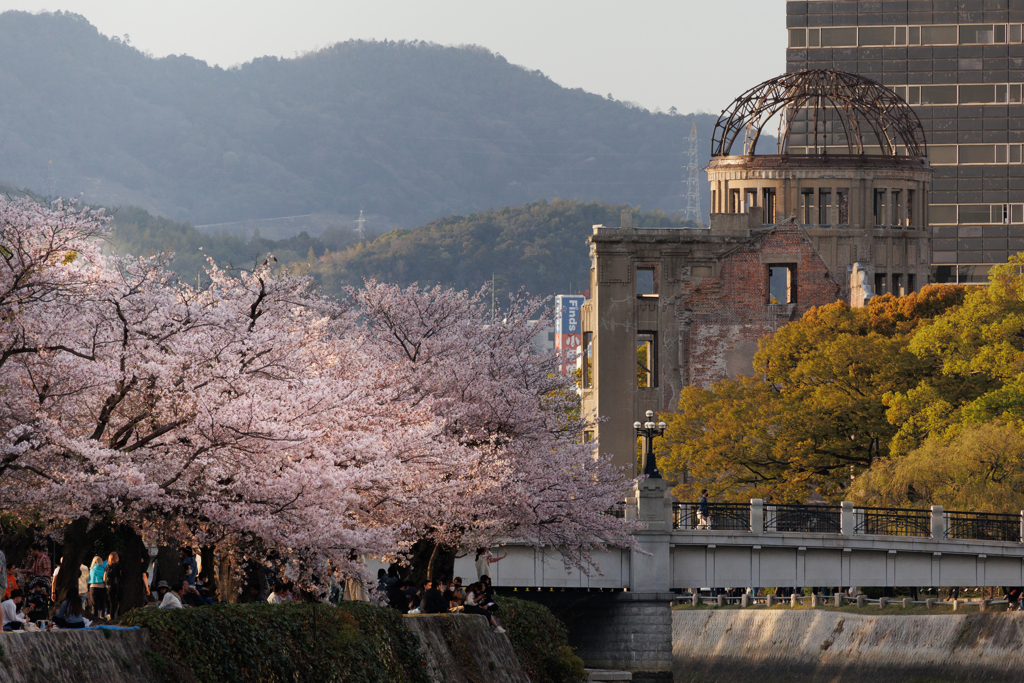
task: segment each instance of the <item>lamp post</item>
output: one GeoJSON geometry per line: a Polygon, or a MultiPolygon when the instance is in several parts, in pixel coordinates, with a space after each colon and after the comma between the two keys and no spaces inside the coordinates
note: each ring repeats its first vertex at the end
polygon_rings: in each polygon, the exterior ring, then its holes
{"type": "Polygon", "coordinates": [[[663,421],[656,424],[653,421],[654,411],[646,411],[647,422],[642,424],[638,421],[633,424],[637,437],[643,437],[643,474],[652,479],[662,479],[661,475],[657,468],[653,446],[653,437],[663,435],[667,425],[663,421]]]}

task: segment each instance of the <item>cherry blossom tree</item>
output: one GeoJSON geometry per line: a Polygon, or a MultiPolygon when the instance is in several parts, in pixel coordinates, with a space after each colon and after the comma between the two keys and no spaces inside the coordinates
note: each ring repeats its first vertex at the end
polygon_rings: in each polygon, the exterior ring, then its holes
{"type": "MultiPolygon", "coordinates": [[[[74,590],[78,569],[99,533],[114,529],[125,541],[124,566],[142,566],[145,537],[214,545],[240,560],[267,553],[296,562],[309,582],[359,573],[364,555],[399,556],[426,542],[432,554],[506,538],[559,546],[569,562],[587,568],[593,548],[629,544],[631,525],[604,512],[628,493],[629,481],[581,438],[585,425],[574,408],[574,386],[556,370],[561,358],[534,349],[529,316],[541,303],[521,296],[511,301],[501,322],[490,322],[481,294],[396,287],[371,282],[341,303],[312,294],[310,279],[274,272],[270,259],[250,271],[228,272],[210,264],[208,286],[202,289],[177,281],[162,258],[105,257],[100,250],[107,220],[101,213],[71,205],[40,206],[28,200],[0,201],[0,467],[0,508],[63,537],[61,592],[74,590]]],[[[123,589],[128,607],[141,601],[141,572],[127,572],[123,589]]]]}
{"type": "MultiPolygon", "coordinates": [[[[22,279],[36,277],[41,295],[25,296],[4,320],[5,362],[0,368],[0,390],[5,394],[0,489],[4,507],[52,529],[66,523],[80,544],[65,535],[65,562],[75,574],[88,544],[87,531],[98,523],[200,543],[216,540],[229,546],[256,539],[260,547],[299,559],[312,573],[351,572],[360,554],[385,552],[401,546],[403,489],[437,497],[450,488],[424,465],[443,456],[440,420],[426,409],[401,404],[377,389],[384,367],[361,350],[351,335],[352,318],[333,303],[308,294],[309,280],[272,274],[269,264],[235,276],[210,266],[211,286],[201,291],[173,281],[157,260],[102,259],[92,240],[102,232],[102,220],[81,214],[63,215],[25,203],[0,205],[0,211],[32,213],[28,220],[9,218],[15,244],[37,241],[63,245],[48,256],[23,256],[22,279]],[[59,233],[64,241],[36,239],[48,233],[59,233]]],[[[12,256],[7,272],[18,273],[12,256]]]]}
{"type": "Polygon", "coordinates": [[[468,486],[457,507],[427,517],[421,530],[432,560],[426,574],[433,575],[447,548],[447,567],[457,547],[472,548],[506,538],[559,547],[567,561],[586,570],[592,563],[590,552],[610,545],[629,546],[635,525],[605,513],[631,491],[631,482],[582,436],[588,427],[576,407],[577,395],[571,379],[557,371],[564,358],[538,349],[533,338],[550,320],[541,300],[519,295],[512,297],[500,320],[491,320],[484,289],[474,295],[438,288],[401,287],[369,281],[363,289],[347,291],[360,306],[366,338],[373,354],[392,366],[390,386],[396,397],[417,406],[426,406],[444,421],[445,433],[454,446],[474,453],[468,464],[453,468],[445,475],[468,486]],[[540,310],[541,316],[535,324],[529,318],[540,310]]]}

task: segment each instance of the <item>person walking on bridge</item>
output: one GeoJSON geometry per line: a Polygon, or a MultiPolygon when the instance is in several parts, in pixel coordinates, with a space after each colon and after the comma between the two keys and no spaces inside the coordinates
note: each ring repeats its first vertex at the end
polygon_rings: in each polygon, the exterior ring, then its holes
{"type": "Polygon", "coordinates": [[[711,522],[708,498],[708,490],[703,488],[701,498],[698,504],[698,529],[711,529],[711,522]]]}

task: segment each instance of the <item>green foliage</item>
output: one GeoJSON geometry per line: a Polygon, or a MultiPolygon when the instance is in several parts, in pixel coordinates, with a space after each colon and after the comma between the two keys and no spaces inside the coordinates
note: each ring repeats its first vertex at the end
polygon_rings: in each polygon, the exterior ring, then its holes
{"type": "Polygon", "coordinates": [[[508,635],[518,659],[527,675],[533,683],[581,683],[586,680],[583,661],[576,655],[568,644],[565,626],[544,606],[534,602],[497,595],[496,600],[499,607],[499,618],[508,635]]]}
{"type": "Polygon", "coordinates": [[[109,242],[114,253],[148,257],[173,251],[174,259],[170,266],[181,278],[193,284],[201,283],[208,258],[212,258],[218,265],[250,269],[272,253],[282,263],[304,262],[311,251],[314,258],[324,254],[326,247],[320,239],[312,238],[304,232],[284,240],[268,240],[255,235],[246,241],[236,235],[208,234],[199,232],[188,223],[179,223],[157,216],[137,207],[123,207],[113,211],[113,233],[109,242]]]}
{"type": "Polygon", "coordinates": [[[931,359],[912,350],[914,337],[957,310],[965,295],[964,287],[934,285],[902,298],[887,295],[873,299],[866,308],[853,309],[841,302],[810,310],[802,319],[781,328],[774,336],[763,339],[754,361],[755,377],[724,381],[708,389],[685,387],[681,394],[678,413],[669,416],[660,462],[668,477],[682,482],[675,490],[677,497],[694,499],[705,486],[717,497],[739,500],[760,497],[779,502],[803,501],[815,490],[827,498],[840,499],[848,487],[851,474],[859,475],[890,455],[895,444],[904,450],[915,447],[919,436],[903,430],[911,410],[899,407],[899,399],[930,385],[948,399],[957,400],[972,383],[950,382],[931,359]]]}
{"type": "MultiPolygon", "coordinates": [[[[474,291],[493,278],[498,296],[525,287],[530,294],[543,295],[588,290],[590,279],[586,240],[595,224],[619,226],[622,210],[633,210],[627,205],[613,205],[597,202],[554,200],[435,220],[414,230],[395,230],[372,241],[325,257],[308,269],[330,294],[338,294],[345,285],[359,286],[367,278],[404,285],[415,283],[425,287],[436,285],[474,291]]],[[[635,227],[680,227],[684,223],[659,211],[645,212],[633,211],[635,227]]]]}
{"type": "MultiPolygon", "coordinates": [[[[205,223],[329,212],[351,216],[363,209],[409,227],[439,216],[556,197],[605,198],[673,209],[679,206],[683,141],[696,121],[701,140],[709,140],[716,115],[664,115],[577,89],[564,89],[539,72],[511,64],[505,58],[479,47],[448,47],[420,42],[348,41],[290,59],[263,57],[226,70],[180,54],[154,59],[119,38],[106,38],[81,15],[14,12],[0,13],[0,59],[4,92],[4,134],[0,139],[5,179],[35,188],[46,187],[47,160],[52,160],[57,192],[67,195],[84,189],[90,202],[143,205],[169,217],[205,223]]],[[[705,207],[710,187],[702,183],[705,207]]]]}
{"type": "MultiPolygon", "coordinates": [[[[188,225],[156,217],[134,206],[115,211],[112,247],[116,252],[146,256],[167,251],[176,252],[171,268],[190,282],[196,282],[208,256],[219,264],[248,268],[271,253],[291,271],[311,275],[328,295],[340,295],[346,285],[361,286],[365,277],[402,285],[441,286],[475,291],[494,277],[501,305],[505,294],[523,288],[536,296],[586,290],[589,286],[589,261],[585,244],[594,224],[619,225],[622,210],[633,210],[627,205],[557,200],[435,220],[414,230],[395,230],[374,240],[345,248],[352,240],[336,231],[314,239],[304,233],[286,240],[268,240],[255,236],[247,242],[233,235],[207,235],[188,225]]],[[[635,227],[681,227],[684,223],[659,211],[633,211],[635,227]]]]}
{"type": "Polygon", "coordinates": [[[157,668],[204,683],[220,683],[258,681],[269,683],[281,682],[428,683],[421,664],[418,640],[401,622],[401,616],[393,610],[363,603],[345,603],[337,607],[320,604],[300,604],[271,605],[259,603],[240,605],[219,604],[209,608],[172,610],[144,609],[131,611],[123,621],[128,624],[148,628],[151,634],[150,641],[157,654],[147,656],[147,662],[157,668]]]}

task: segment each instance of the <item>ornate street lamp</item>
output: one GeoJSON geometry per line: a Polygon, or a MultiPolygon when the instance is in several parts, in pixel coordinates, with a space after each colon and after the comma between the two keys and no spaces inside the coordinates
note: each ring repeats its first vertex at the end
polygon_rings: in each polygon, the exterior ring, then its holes
{"type": "Polygon", "coordinates": [[[633,424],[637,437],[643,437],[643,474],[652,479],[662,479],[661,475],[657,468],[653,446],[653,440],[655,436],[662,436],[667,426],[663,421],[656,424],[653,421],[654,411],[646,411],[647,422],[642,424],[638,421],[633,424]]]}

